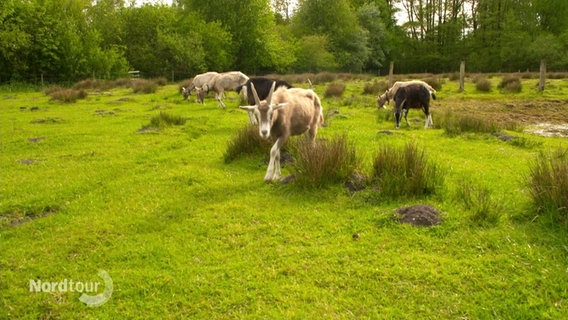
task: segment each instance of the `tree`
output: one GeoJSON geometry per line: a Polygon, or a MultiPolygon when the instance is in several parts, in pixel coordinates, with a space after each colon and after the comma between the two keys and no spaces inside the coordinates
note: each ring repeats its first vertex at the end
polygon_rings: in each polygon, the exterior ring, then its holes
{"type": "Polygon", "coordinates": [[[329,41],[328,50],[334,55],[337,62],[342,70],[358,72],[362,70],[369,55],[369,50],[367,46],[368,32],[360,26],[355,12],[351,6],[349,0],[301,0],[298,9],[292,20],[292,27],[297,37],[301,37],[309,35],[325,35],[329,41]]]}
{"type": "Polygon", "coordinates": [[[231,34],[231,44],[227,48],[234,60],[232,67],[238,66],[238,68],[246,72],[253,72],[272,69],[275,64],[274,58],[278,56],[274,50],[279,46],[273,42],[278,39],[268,32],[274,30],[275,22],[268,0],[208,0],[205,5],[204,1],[192,0],[180,0],[184,5],[184,10],[195,11],[208,23],[214,22],[218,22],[224,30],[231,34]],[[218,9],[223,7],[223,11],[218,9]]]}

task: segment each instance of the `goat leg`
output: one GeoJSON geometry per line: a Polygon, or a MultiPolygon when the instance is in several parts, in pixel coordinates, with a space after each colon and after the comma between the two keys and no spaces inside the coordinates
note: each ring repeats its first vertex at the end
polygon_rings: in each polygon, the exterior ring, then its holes
{"type": "Polygon", "coordinates": [[[270,153],[270,159],[267,170],[264,180],[268,183],[276,179],[277,180],[280,176],[280,148],[282,144],[283,139],[279,137],[272,147],[270,153]]]}

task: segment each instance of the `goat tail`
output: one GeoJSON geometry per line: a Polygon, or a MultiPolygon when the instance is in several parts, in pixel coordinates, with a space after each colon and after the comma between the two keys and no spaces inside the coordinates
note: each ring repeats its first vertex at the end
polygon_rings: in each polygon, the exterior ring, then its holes
{"type": "Polygon", "coordinates": [[[323,113],[323,107],[321,104],[321,102],[318,96],[314,92],[313,97],[314,108],[319,111],[318,123],[320,127],[324,127],[325,125],[325,121],[323,113]]]}
{"type": "Polygon", "coordinates": [[[433,100],[436,100],[436,96],[434,92],[431,92],[431,97],[432,95],[433,100]]]}

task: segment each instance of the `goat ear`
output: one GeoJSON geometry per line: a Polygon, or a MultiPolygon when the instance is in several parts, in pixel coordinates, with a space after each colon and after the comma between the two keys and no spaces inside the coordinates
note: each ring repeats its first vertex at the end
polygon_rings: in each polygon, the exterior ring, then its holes
{"type": "Polygon", "coordinates": [[[240,106],[238,107],[244,110],[250,111],[254,111],[257,107],[258,106],[240,106]]]}
{"type": "Polygon", "coordinates": [[[277,110],[282,108],[286,106],[287,105],[289,104],[287,103],[280,103],[276,105],[273,105],[272,108],[273,110],[277,110]]]}

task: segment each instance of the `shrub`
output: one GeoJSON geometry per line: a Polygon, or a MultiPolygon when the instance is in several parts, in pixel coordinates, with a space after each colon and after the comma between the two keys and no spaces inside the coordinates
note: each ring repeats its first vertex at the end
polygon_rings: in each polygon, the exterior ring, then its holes
{"type": "Polygon", "coordinates": [[[42,91],[44,94],[49,96],[50,95],[54,92],[64,90],[66,89],[62,87],[57,85],[52,85],[54,86],[49,86],[43,89],[43,91],[42,91]]]}
{"type": "Polygon", "coordinates": [[[141,128],[141,130],[154,129],[160,129],[171,126],[176,125],[184,125],[187,120],[187,118],[170,114],[162,111],[156,116],[152,117],[149,124],[141,128]]]}
{"type": "Polygon", "coordinates": [[[502,207],[499,202],[494,200],[491,190],[485,187],[478,186],[469,179],[461,179],[458,184],[455,196],[459,201],[461,201],[464,207],[467,211],[471,212],[470,219],[473,222],[480,225],[494,225],[498,223],[501,215],[502,207]]]}
{"type": "Polygon", "coordinates": [[[131,86],[133,81],[132,79],[128,78],[119,78],[114,81],[114,86],[117,87],[122,87],[126,88],[131,86]]]}
{"type": "Polygon", "coordinates": [[[378,189],[380,195],[389,198],[423,196],[433,194],[442,186],[444,178],[441,170],[438,165],[429,160],[424,151],[419,149],[414,143],[407,143],[404,148],[396,148],[386,145],[382,146],[375,157],[373,163],[372,182],[378,189]]]}
{"type": "Polygon", "coordinates": [[[490,92],[492,89],[492,84],[490,80],[484,77],[478,77],[475,79],[475,83],[477,91],[484,92],[490,92]]]}
{"type": "Polygon", "coordinates": [[[145,93],[147,94],[156,92],[158,86],[157,85],[154,81],[142,79],[138,79],[132,81],[131,85],[134,93],[145,93]]]}
{"type": "Polygon", "coordinates": [[[542,214],[549,222],[559,222],[568,227],[568,149],[559,149],[551,154],[540,153],[537,157],[531,164],[529,173],[526,179],[529,190],[535,206],[538,213],[542,214]]]}
{"type": "Polygon", "coordinates": [[[458,81],[460,78],[460,73],[456,72],[453,72],[448,75],[449,80],[452,81],[458,81]]]}
{"type": "Polygon", "coordinates": [[[324,97],[328,98],[331,97],[341,97],[343,94],[346,88],[344,83],[336,82],[332,83],[330,83],[327,87],[324,93],[324,97]]]}
{"type": "Polygon", "coordinates": [[[328,83],[334,81],[338,78],[338,74],[330,72],[321,72],[317,74],[316,74],[312,81],[314,82],[312,83],[319,84],[328,83]]]}
{"type": "Polygon", "coordinates": [[[423,81],[427,83],[433,88],[437,91],[440,91],[442,87],[443,82],[444,81],[439,78],[435,77],[427,77],[429,78],[424,78],[423,81]]]}
{"type": "Polygon", "coordinates": [[[317,139],[314,144],[308,139],[300,139],[295,149],[295,153],[297,153],[295,164],[296,174],[296,183],[300,186],[312,188],[346,181],[349,176],[355,172],[359,165],[360,161],[356,154],[355,146],[348,141],[346,134],[327,140],[317,139]]]}
{"type": "Polygon", "coordinates": [[[159,86],[163,86],[167,85],[168,81],[167,80],[165,77],[159,77],[151,79],[155,84],[159,86]]]}
{"type": "Polygon", "coordinates": [[[387,84],[385,81],[378,81],[374,80],[376,81],[366,83],[363,90],[363,94],[378,95],[379,93],[383,93],[388,89],[387,84]]]}
{"type": "Polygon", "coordinates": [[[239,156],[249,154],[259,154],[268,155],[270,151],[272,144],[270,140],[266,140],[261,138],[258,132],[258,127],[249,124],[238,131],[236,133],[232,139],[227,144],[227,148],[223,157],[225,163],[229,163],[238,158],[239,156]]]}
{"type": "Polygon", "coordinates": [[[474,116],[466,114],[454,114],[451,110],[447,110],[438,120],[437,125],[444,130],[447,135],[459,135],[465,133],[495,133],[501,131],[502,129],[501,125],[495,121],[478,116],[474,116]]]}
{"type": "Polygon", "coordinates": [[[504,91],[514,93],[518,93],[522,91],[522,87],[520,78],[517,76],[508,75],[503,77],[499,85],[498,84],[498,88],[504,91]]]}
{"type": "Polygon", "coordinates": [[[57,101],[65,103],[73,103],[77,101],[75,100],[81,99],[85,99],[88,95],[86,91],[84,90],[69,89],[59,88],[61,89],[57,90],[50,91],[49,95],[51,96],[51,100],[53,101],[57,101]]]}

